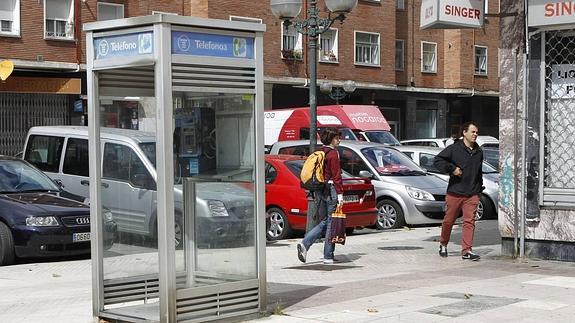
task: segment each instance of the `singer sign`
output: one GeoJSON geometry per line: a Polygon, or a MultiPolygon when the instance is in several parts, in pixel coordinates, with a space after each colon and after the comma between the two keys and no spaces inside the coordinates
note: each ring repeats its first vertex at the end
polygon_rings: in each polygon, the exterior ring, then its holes
{"type": "Polygon", "coordinates": [[[538,27],[558,25],[575,24],[575,1],[565,0],[528,0],[528,25],[531,27],[538,27]]]}
{"type": "Polygon", "coordinates": [[[481,28],[483,26],[484,16],[484,0],[424,0],[421,5],[420,18],[420,29],[432,28],[437,29],[481,28]]]}

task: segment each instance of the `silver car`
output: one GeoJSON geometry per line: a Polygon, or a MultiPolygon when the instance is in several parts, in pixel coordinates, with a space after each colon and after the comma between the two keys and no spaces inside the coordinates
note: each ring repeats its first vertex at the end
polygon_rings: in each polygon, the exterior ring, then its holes
{"type": "MultiPolygon", "coordinates": [[[[497,212],[499,185],[499,174],[497,170],[485,161],[484,160],[482,169],[483,173],[483,182],[485,189],[482,194],[476,215],[476,220],[485,219],[491,219],[496,217],[497,212]]],[[[449,180],[449,175],[440,173],[438,169],[433,165],[434,157],[444,148],[428,147],[406,146],[395,147],[417,163],[422,168],[429,172],[441,177],[447,181],[449,180]]]]}
{"type": "MultiPolygon", "coordinates": [[[[374,186],[377,199],[378,217],[376,223],[377,229],[387,229],[398,228],[407,225],[440,223],[444,216],[444,210],[447,182],[439,177],[427,173],[406,156],[392,147],[370,142],[350,141],[342,141],[338,148],[342,169],[355,176],[371,178],[374,186]]],[[[300,141],[284,141],[275,143],[271,148],[270,154],[278,154],[307,155],[309,151],[309,141],[298,140],[300,141]]]]}

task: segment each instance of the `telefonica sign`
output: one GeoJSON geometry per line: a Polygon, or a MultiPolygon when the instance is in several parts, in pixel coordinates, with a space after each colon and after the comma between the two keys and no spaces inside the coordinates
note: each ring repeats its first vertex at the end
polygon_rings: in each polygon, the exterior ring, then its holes
{"type": "Polygon", "coordinates": [[[423,0],[421,5],[420,20],[420,29],[432,28],[437,29],[479,28],[483,27],[484,17],[484,0],[423,0]]]}
{"type": "Polygon", "coordinates": [[[571,24],[575,24],[575,1],[557,0],[528,0],[528,26],[533,27],[538,27],[571,24]]]}

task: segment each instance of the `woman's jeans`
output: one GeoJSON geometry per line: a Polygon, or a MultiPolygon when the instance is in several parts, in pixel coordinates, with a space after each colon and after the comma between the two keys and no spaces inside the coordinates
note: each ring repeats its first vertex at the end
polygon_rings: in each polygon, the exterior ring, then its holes
{"type": "Polygon", "coordinates": [[[323,236],[325,237],[324,242],[324,259],[334,259],[334,254],[335,244],[331,242],[331,225],[332,215],[335,211],[337,206],[337,194],[333,185],[329,184],[325,192],[315,192],[315,199],[318,204],[318,210],[320,218],[322,219],[320,223],[314,227],[311,231],[306,234],[302,242],[307,251],[315,241],[323,236]]]}

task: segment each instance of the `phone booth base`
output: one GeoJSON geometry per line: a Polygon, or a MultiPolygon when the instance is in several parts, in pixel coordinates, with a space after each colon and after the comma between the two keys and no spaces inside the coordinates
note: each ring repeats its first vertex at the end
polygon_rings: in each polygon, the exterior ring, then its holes
{"type": "MultiPolygon", "coordinates": [[[[89,146],[93,289],[93,313],[95,318],[132,322],[200,322],[256,315],[266,310],[264,154],[263,129],[263,77],[262,42],[265,25],[167,15],[155,15],[84,24],[87,35],[89,146]],[[118,235],[115,244],[105,249],[103,243],[103,219],[117,223],[118,235]]],[[[66,143],[64,149],[74,149],[72,143],[66,143]]]]}

